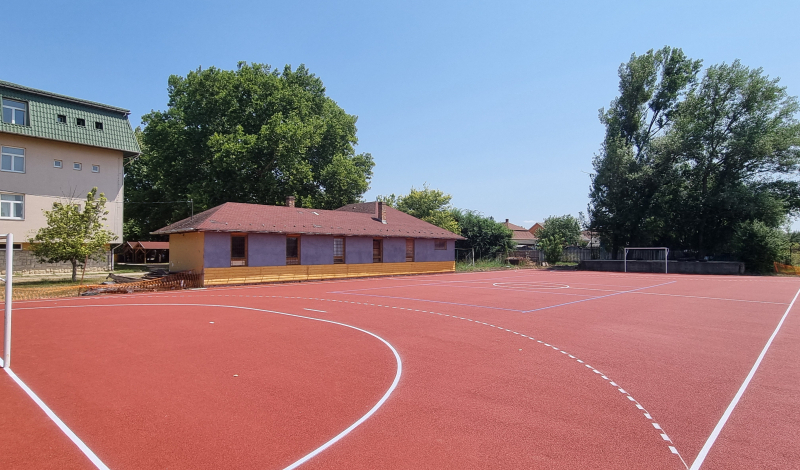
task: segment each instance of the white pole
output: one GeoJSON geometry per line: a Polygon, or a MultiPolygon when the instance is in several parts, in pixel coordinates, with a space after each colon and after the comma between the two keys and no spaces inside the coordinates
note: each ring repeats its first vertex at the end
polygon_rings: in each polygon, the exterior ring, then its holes
{"type": "Polygon", "coordinates": [[[10,368],[11,329],[12,301],[12,278],[13,266],[12,262],[13,256],[13,235],[9,233],[5,236],[6,240],[6,266],[5,289],[4,336],[3,361],[3,368],[10,368]]]}
{"type": "Polygon", "coordinates": [[[668,273],[668,258],[669,248],[665,248],[665,273],[668,273]]]}
{"type": "Polygon", "coordinates": [[[624,272],[627,272],[627,255],[628,249],[626,248],[624,248],[624,272]]]}

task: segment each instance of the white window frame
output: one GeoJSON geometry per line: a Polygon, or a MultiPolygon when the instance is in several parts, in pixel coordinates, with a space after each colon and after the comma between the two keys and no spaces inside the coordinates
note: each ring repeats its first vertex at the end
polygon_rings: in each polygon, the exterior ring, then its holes
{"type": "Polygon", "coordinates": [[[94,165],[93,163],[91,171],[94,173],[99,173],[100,171],[100,165],[94,165]]]}
{"type": "Polygon", "coordinates": [[[73,165],[73,170],[78,171],[82,171],[82,163],[78,162],[74,162],[73,165]]]}
{"type": "Polygon", "coordinates": [[[7,220],[25,220],[25,195],[17,193],[0,193],[0,219],[7,220]],[[21,205],[21,217],[11,216],[2,216],[2,206],[5,204],[9,204],[9,213],[12,214],[14,213],[13,206],[18,204],[21,205]],[[23,200],[19,201],[3,201],[1,196],[21,196],[23,200]]]}
{"type": "Polygon", "coordinates": [[[63,168],[63,161],[58,159],[54,159],[54,168],[61,169],[63,168]]]}
{"type": "MultiPolygon", "coordinates": [[[[27,125],[29,108],[29,103],[25,101],[12,98],[2,98],[2,109],[0,111],[0,115],[2,115],[2,110],[9,109],[13,110],[12,111],[11,116],[11,120],[10,124],[23,125],[27,125]],[[23,117],[23,123],[16,122],[16,111],[20,111],[19,107],[9,106],[4,103],[7,101],[12,101],[24,104],[23,117]]],[[[4,119],[3,122],[7,122],[4,119]]],[[[1,116],[0,119],[3,117],[1,116]]]]}
{"type": "Polygon", "coordinates": [[[0,171],[8,172],[21,173],[25,173],[26,167],[25,149],[16,147],[6,146],[0,146],[0,171]],[[16,154],[10,153],[5,153],[5,149],[11,149],[11,148],[22,151],[22,163],[23,169],[20,171],[14,170],[15,159],[21,156],[16,154]],[[11,157],[11,169],[2,169],[2,157],[7,155],[11,157]]]}

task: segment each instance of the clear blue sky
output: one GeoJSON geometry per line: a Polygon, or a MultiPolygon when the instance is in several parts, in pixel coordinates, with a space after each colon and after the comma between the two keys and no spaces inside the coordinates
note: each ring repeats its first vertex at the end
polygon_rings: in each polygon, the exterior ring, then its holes
{"type": "Polygon", "coordinates": [[[238,61],[266,63],[277,67],[304,64],[325,82],[328,94],[347,112],[358,116],[359,152],[371,152],[377,164],[367,200],[379,194],[403,193],[424,183],[453,195],[452,204],[528,227],[550,215],[575,214],[586,209],[592,158],[602,142],[603,128],[596,116],[617,95],[617,68],[633,54],[670,44],[707,65],[736,60],[779,78],[792,96],[800,95],[800,38],[797,34],[800,1],[676,1],[478,2],[466,1],[280,1],[109,2],[79,1],[3,2],[3,41],[0,79],[130,109],[134,127],[150,109],[166,110],[168,75],[184,75],[200,66],[233,69],[238,61]]]}

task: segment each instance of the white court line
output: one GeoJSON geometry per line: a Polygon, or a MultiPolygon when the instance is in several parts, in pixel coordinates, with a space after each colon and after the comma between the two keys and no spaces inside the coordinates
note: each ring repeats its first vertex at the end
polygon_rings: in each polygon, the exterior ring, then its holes
{"type": "MultiPolygon", "coordinates": [[[[339,441],[374,414],[386,401],[398,385],[402,372],[402,361],[396,349],[384,339],[372,332],[347,324],[330,320],[257,308],[231,305],[168,303],[162,304],[144,303],[146,304],[100,304],[65,306],[29,307],[18,310],[26,310],[68,308],[103,307],[124,307],[171,306],[230,308],[269,313],[339,325],[362,332],[374,337],[382,342],[393,352],[397,365],[397,369],[395,377],[390,387],[376,404],[364,415],[354,423],[328,441],[284,469],[291,470],[301,465],[339,441]]],[[[79,447],[87,456],[94,455],[46,406],[21,381],[17,381],[45,411],[79,447]]],[[[102,467],[98,465],[98,469],[103,470],[109,469],[94,456],[102,467]]],[[[10,370],[5,370],[17,380],[10,370]]]]}
{"type": "Polygon", "coordinates": [[[698,455],[689,470],[698,470],[703,463],[707,455],[727,421],[749,384],[768,350],[779,331],[793,305],[800,294],[800,290],[798,290],[785,312],[774,331],[768,340],[749,373],[730,404],[725,411],[698,455]]]}
{"type": "Polygon", "coordinates": [[[325,311],[319,310],[307,308],[303,308],[303,310],[311,311],[321,313],[328,313],[325,311]]]}
{"type": "Polygon", "coordinates": [[[99,470],[110,470],[85,444],[39,397],[17,376],[8,368],[3,368],[6,372],[28,395],[63,432],[99,470]]]}

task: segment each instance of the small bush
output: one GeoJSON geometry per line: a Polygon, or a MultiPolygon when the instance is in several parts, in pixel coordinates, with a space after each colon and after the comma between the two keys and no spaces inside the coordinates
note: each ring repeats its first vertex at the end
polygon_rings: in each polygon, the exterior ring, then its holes
{"type": "Polygon", "coordinates": [[[564,240],[559,234],[540,239],[539,246],[544,252],[545,261],[549,264],[554,265],[560,261],[563,252],[564,240]]]}
{"type": "Polygon", "coordinates": [[[739,257],[745,264],[746,269],[751,272],[760,273],[771,272],[774,268],[774,262],[784,260],[788,254],[788,240],[786,234],[779,229],[770,227],[759,221],[741,223],[735,232],[734,244],[739,257]]]}

